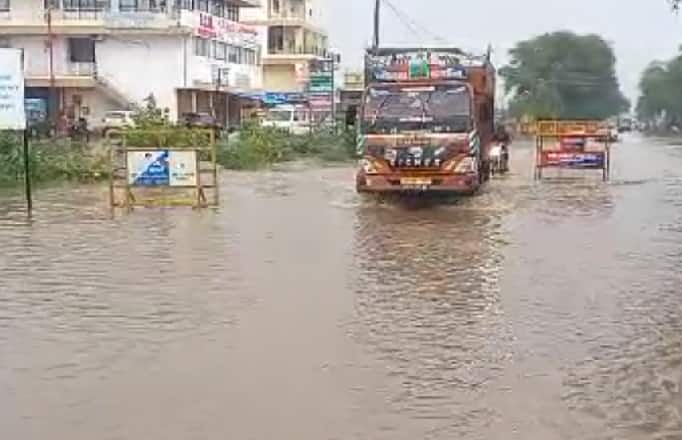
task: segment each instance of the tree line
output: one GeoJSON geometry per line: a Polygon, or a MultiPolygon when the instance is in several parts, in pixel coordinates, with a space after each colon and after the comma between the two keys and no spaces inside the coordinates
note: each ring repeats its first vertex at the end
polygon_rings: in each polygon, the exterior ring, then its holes
{"type": "MultiPolygon", "coordinates": [[[[585,118],[604,119],[630,111],[631,106],[621,91],[615,71],[616,58],[612,48],[601,36],[593,34],[581,35],[566,30],[541,35],[518,43],[509,51],[510,62],[500,70],[506,93],[510,96],[509,113],[515,117],[526,116],[533,118],[585,118]]],[[[652,62],[642,74],[639,84],[640,95],[635,107],[638,119],[649,126],[665,130],[673,128],[682,129],[682,45],[679,54],[669,60],[652,62]]],[[[682,0],[667,0],[674,11],[679,11],[682,6],[682,0]]]]}
{"type": "Polygon", "coordinates": [[[506,92],[511,95],[509,110],[512,115],[519,116],[525,115],[537,118],[579,118],[602,119],[628,111],[630,104],[621,92],[615,70],[616,58],[610,45],[598,35],[581,35],[565,31],[544,34],[518,43],[509,51],[510,62],[500,70],[506,92]]]}

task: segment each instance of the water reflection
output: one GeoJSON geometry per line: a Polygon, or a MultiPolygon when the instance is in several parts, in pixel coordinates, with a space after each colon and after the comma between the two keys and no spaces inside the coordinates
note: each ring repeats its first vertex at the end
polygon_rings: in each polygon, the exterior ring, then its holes
{"type": "Polygon", "coordinates": [[[355,230],[357,281],[355,285],[356,311],[363,332],[356,335],[360,343],[364,344],[384,362],[396,384],[386,397],[391,409],[407,417],[431,420],[434,426],[449,433],[468,432],[490,417],[490,409],[462,400],[462,393],[476,392],[504,367],[509,339],[500,302],[498,281],[502,265],[501,212],[444,207],[425,210],[406,210],[399,206],[362,208],[357,211],[355,230]]]}

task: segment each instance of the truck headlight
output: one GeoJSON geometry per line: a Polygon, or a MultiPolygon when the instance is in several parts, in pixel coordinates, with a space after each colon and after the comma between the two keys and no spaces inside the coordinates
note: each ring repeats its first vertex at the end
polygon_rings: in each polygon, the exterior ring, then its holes
{"type": "Polygon", "coordinates": [[[476,158],[472,157],[465,157],[455,166],[453,172],[461,174],[466,174],[478,172],[478,168],[476,158]]]}
{"type": "Polygon", "coordinates": [[[362,159],[361,161],[360,159],[360,165],[366,174],[376,174],[378,173],[378,169],[376,165],[370,160],[366,159],[362,159]]]}

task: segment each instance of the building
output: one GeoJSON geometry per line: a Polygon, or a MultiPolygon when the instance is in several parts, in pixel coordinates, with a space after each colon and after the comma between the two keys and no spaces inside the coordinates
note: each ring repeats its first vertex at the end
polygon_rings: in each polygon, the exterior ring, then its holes
{"type": "Polygon", "coordinates": [[[240,93],[261,89],[262,83],[260,37],[255,27],[241,23],[240,16],[243,10],[259,6],[255,0],[0,0],[0,47],[24,48],[26,83],[26,98],[36,100],[44,100],[54,121],[84,117],[95,127],[106,111],[127,109],[153,95],[159,107],[167,108],[172,121],[189,112],[210,112],[223,122],[239,120],[240,93]]]}
{"type": "Polygon", "coordinates": [[[309,78],[310,63],[327,56],[328,44],[328,37],[322,26],[322,9],[319,4],[319,0],[263,0],[261,6],[244,12],[244,21],[257,27],[263,50],[262,60],[263,66],[263,89],[274,92],[305,92],[309,78]]]}
{"type": "Polygon", "coordinates": [[[355,124],[358,112],[360,107],[365,86],[364,72],[354,72],[350,71],[345,73],[344,74],[344,85],[340,92],[340,110],[344,115],[345,119],[345,123],[347,127],[355,124]]]}

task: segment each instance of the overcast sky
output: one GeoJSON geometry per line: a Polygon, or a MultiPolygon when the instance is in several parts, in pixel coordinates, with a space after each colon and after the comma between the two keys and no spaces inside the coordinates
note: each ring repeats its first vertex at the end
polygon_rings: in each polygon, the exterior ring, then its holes
{"type": "MultiPolygon", "coordinates": [[[[442,43],[434,40],[434,36],[446,39],[452,45],[482,52],[489,43],[494,47],[495,64],[499,67],[507,61],[506,51],[516,42],[545,32],[564,29],[582,33],[598,33],[611,43],[618,59],[617,70],[623,91],[634,102],[638,94],[637,85],[640,73],[652,59],[666,59],[674,56],[682,42],[682,16],[671,13],[666,0],[468,0],[389,0],[400,10],[404,11],[419,25],[429,30],[415,36],[387,6],[382,10],[382,44],[442,43]]],[[[326,2],[325,17],[332,46],[341,50],[347,67],[361,67],[363,49],[371,39],[373,0],[320,0],[326,2]]]]}

